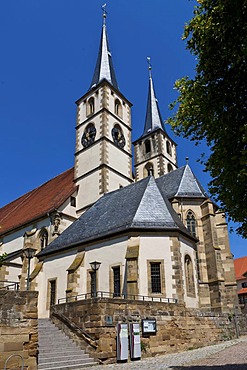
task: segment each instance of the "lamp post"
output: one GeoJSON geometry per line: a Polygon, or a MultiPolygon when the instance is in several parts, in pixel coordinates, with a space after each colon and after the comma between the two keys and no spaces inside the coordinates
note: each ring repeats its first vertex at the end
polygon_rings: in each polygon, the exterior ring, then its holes
{"type": "Polygon", "coordinates": [[[27,281],[26,290],[29,290],[30,280],[29,282],[30,276],[30,262],[31,260],[34,256],[36,252],[36,249],[29,247],[28,247],[24,249],[24,252],[23,250],[25,256],[28,260],[28,266],[27,281]]]}
{"type": "Polygon", "coordinates": [[[95,262],[91,262],[90,265],[92,270],[91,277],[91,297],[95,297],[97,296],[96,275],[98,269],[100,268],[101,262],[93,261],[95,262]]]}

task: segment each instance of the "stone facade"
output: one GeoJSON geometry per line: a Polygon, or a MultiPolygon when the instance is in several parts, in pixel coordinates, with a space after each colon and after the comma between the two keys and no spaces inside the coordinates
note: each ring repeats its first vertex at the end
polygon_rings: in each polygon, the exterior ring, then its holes
{"type": "MultiPolygon", "coordinates": [[[[12,355],[17,355],[22,356],[24,363],[24,369],[29,370],[37,370],[38,346],[38,324],[37,320],[38,316],[37,310],[38,292],[28,291],[18,291],[0,290],[0,355],[0,369],[4,369],[5,361],[12,355]]],[[[21,368],[21,357],[15,356],[9,360],[8,367],[15,365],[15,368],[21,368]]]]}
{"type": "Polygon", "coordinates": [[[167,304],[156,302],[147,302],[128,300],[124,301],[118,298],[110,299],[102,299],[97,299],[73,302],[60,305],[54,306],[51,313],[51,317],[57,326],[61,328],[76,341],[82,348],[86,348],[94,357],[105,363],[116,361],[116,331],[115,327],[117,323],[124,323],[139,322],[141,325],[141,320],[145,318],[156,319],[157,325],[157,331],[156,335],[145,336],[141,334],[141,340],[142,356],[147,357],[170,353],[206,346],[237,337],[238,335],[247,333],[247,317],[241,314],[237,317],[233,314],[223,314],[208,312],[204,312],[194,309],[186,309],[183,305],[173,304],[167,304]],[[72,322],[83,329],[96,342],[91,345],[76,335],[76,331],[70,331],[63,320],[58,319],[65,316],[72,322]],[[112,319],[112,324],[108,323],[107,319],[110,315],[112,319]]]}

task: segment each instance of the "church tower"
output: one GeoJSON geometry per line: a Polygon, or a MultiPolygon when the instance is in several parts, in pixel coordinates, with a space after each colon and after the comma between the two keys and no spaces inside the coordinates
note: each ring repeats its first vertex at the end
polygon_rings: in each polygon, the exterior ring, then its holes
{"type": "Polygon", "coordinates": [[[147,58],[149,65],[149,87],[147,105],[145,124],[144,131],[141,137],[134,142],[135,162],[136,181],[148,176],[151,175],[157,178],[177,168],[176,149],[176,144],[168,135],[164,127],[155,93],[152,77],[151,70],[150,58],[147,58]]]}
{"type": "Polygon", "coordinates": [[[103,24],[99,52],[91,85],[88,91],[76,102],[77,108],[76,143],[75,162],[75,173],[74,177],[75,183],[78,187],[77,204],[77,213],[81,214],[101,196],[106,193],[127,185],[133,182],[132,173],[131,132],[131,104],[119,90],[113,66],[106,28],[106,13],[104,10],[103,19],[103,24]]]}

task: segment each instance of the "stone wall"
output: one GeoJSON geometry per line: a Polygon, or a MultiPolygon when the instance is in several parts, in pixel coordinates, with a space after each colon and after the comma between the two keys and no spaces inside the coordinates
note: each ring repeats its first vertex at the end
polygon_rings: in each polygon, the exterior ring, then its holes
{"type": "MultiPolygon", "coordinates": [[[[5,362],[8,357],[12,355],[19,355],[23,357],[24,361],[24,369],[29,370],[37,370],[38,342],[38,315],[37,310],[38,292],[28,291],[18,291],[0,290],[0,369],[4,369],[5,362]]],[[[12,368],[21,369],[21,357],[15,356],[8,361],[8,369],[12,368]]]]}
{"type": "Polygon", "coordinates": [[[116,298],[112,299],[97,298],[91,300],[72,302],[54,306],[51,315],[52,320],[69,335],[80,345],[85,348],[85,342],[77,336],[76,331],[73,334],[68,328],[64,321],[58,320],[58,315],[63,315],[85,331],[96,340],[97,344],[96,349],[87,345],[87,350],[96,358],[104,362],[114,362],[116,359],[116,332],[115,327],[117,323],[130,322],[139,322],[141,325],[141,319],[156,319],[157,323],[157,335],[141,336],[142,356],[144,357],[181,351],[213,344],[226,340],[234,338],[239,334],[247,334],[247,321],[245,316],[239,316],[238,321],[241,317],[241,325],[236,326],[236,318],[234,315],[206,312],[193,309],[185,309],[183,305],[161,303],[157,302],[125,301],[116,298]],[[112,319],[112,323],[109,324],[108,318],[112,319]]]}

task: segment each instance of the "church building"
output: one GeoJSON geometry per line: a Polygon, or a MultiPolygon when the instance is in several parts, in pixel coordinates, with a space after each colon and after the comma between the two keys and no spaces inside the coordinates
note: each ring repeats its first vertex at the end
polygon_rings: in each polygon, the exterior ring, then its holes
{"type": "Polygon", "coordinates": [[[227,226],[224,215],[214,202],[207,195],[188,164],[178,167],[176,142],[166,133],[156,97],[150,64],[146,117],[142,135],[133,142],[134,154],[134,163],[132,163],[132,140],[131,103],[119,89],[111,55],[106,27],[106,14],[104,14],[100,46],[92,81],[88,89],[77,102],[75,166],[10,203],[0,209],[0,254],[7,253],[0,271],[0,284],[18,283],[21,289],[39,290],[38,317],[48,317],[50,306],[65,299],[87,298],[97,296],[140,299],[183,304],[187,307],[226,313],[235,307],[237,298],[233,259],[229,244],[227,226]]]}

